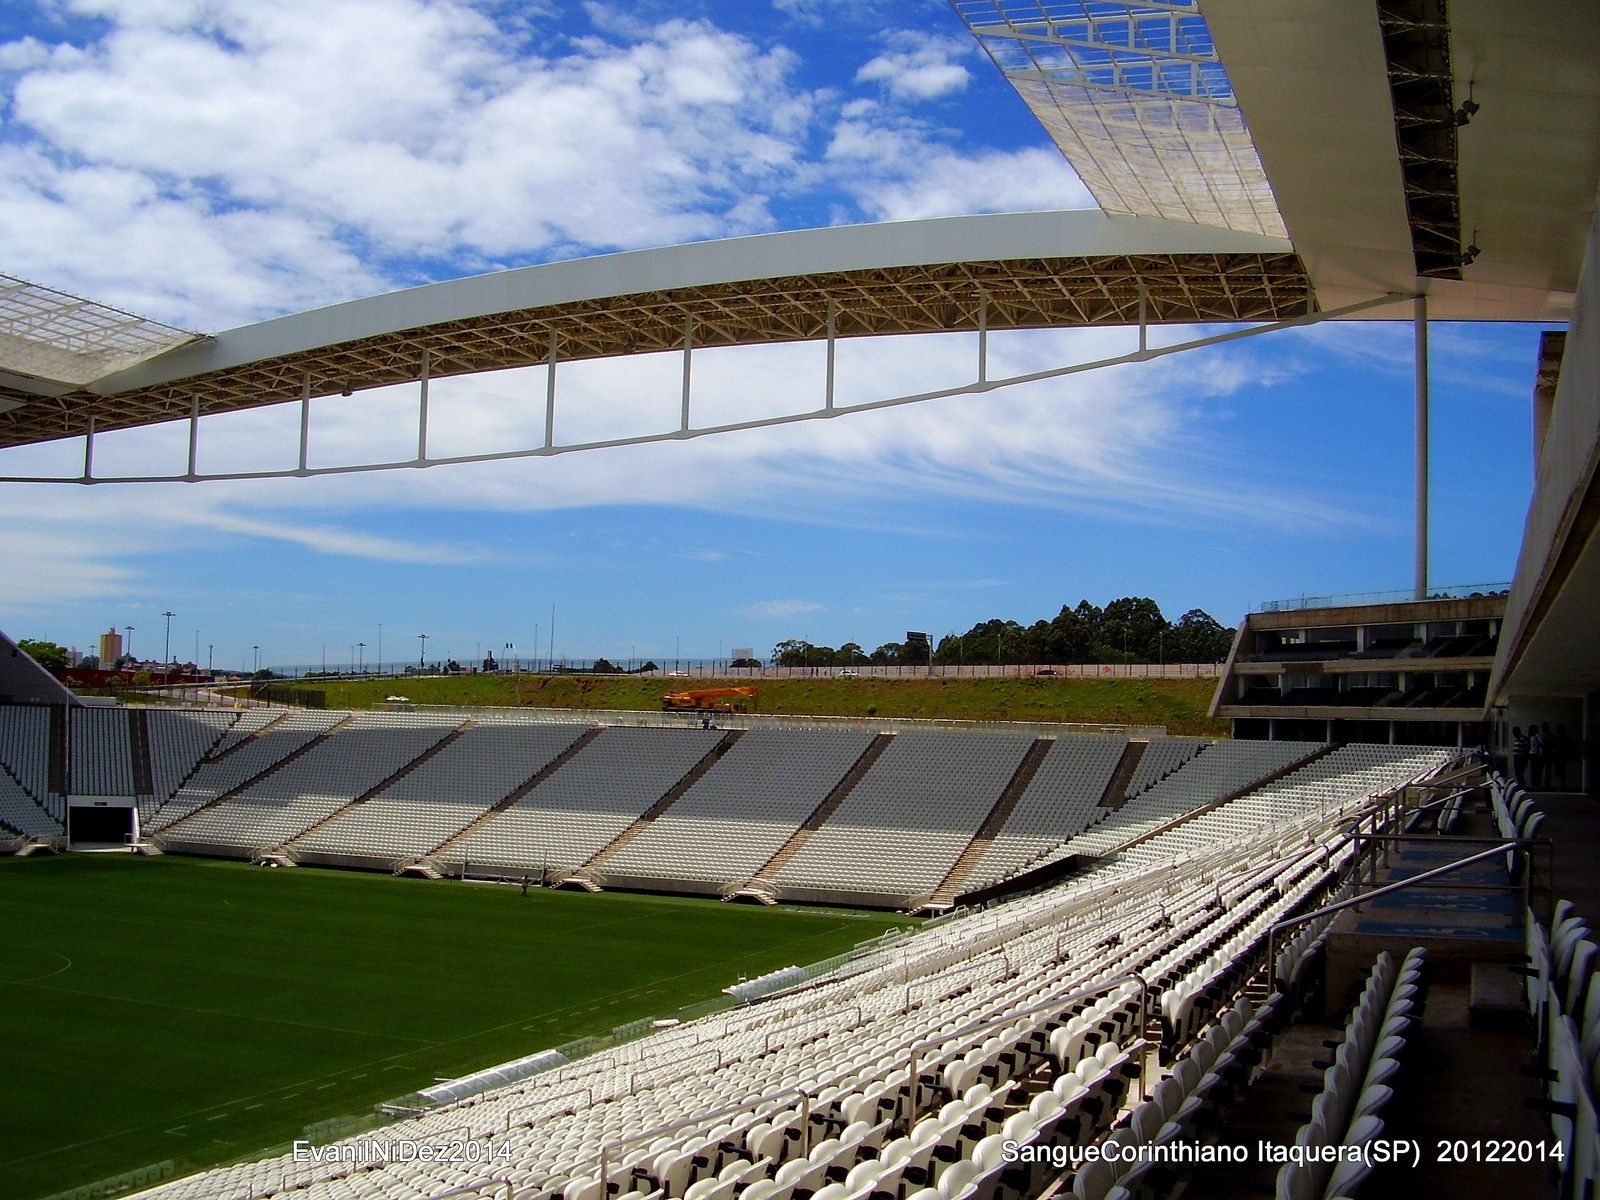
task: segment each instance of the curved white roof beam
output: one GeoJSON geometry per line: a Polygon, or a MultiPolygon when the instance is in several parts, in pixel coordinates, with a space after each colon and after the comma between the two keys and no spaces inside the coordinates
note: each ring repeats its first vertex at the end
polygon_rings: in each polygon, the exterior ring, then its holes
{"type": "Polygon", "coordinates": [[[1300,263],[1286,239],[1157,219],[1072,211],[959,217],[789,232],[621,253],[491,273],[358,300],[222,332],[56,396],[0,389],[0,398],[22,402],[0,416],[0,447],[49,440],[446,376],[642,352],[900,333],[1154,323],[1271,321],[1308,310],[1307,282],[1300,263]]]}

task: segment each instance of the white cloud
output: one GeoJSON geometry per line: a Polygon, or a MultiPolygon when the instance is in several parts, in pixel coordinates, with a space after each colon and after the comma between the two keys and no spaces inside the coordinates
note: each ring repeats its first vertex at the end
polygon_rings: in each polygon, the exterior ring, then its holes
{"type": "MultiPolygon", "coordinates": [[[[81,47],[24,39],[0,47],[0,269],[204,331],[426,278],[581,252],[767,229],[795,201],[874,220],[1091,205],[1088,195],[1053,147],[981,151],[916,107],[964,85],[963,40],[890,41],[856,76],[872,98],[808,86],[792,51],[690,19],[644,24],[623,6],[588,5],[593,30],[565,38],[536,10],[516,16],[449,0],[140,0],[62,0],[106,27],[81,47]]],[[[1234,362],[1209,358],[1092,375],[896,410],[666,445],[416,472],[189,487],[54,489],[4,486],[7,561],[35,565],[0,580],[0,600],[11,607],[150,590],[139,556],[228,542],[299,547],[329,560],[450,565],[497,560],[482,544],[377,536],[362,529],[362,516],[395,511],[531,511],[616,504],[671,505],[929,533],[918,499],[951,496],[1177,523],[1230,520],[1278,529],[1351,518],[1293,489],[1239,486],[1222,451],[1203,436],[1201,405],[1248,382],[1234,362]]],[[[643,356],[563,367],[556,435],[565,441],[674,427],[680,360],[643,356]]],[[[695,358],[695,420],[701,424],[799,412],[821,405],[822,347],[814,344],[707,353],[695,358]]],[[[526,446],[542,440],[543,372],[537,369],[435,383],[433,451],[460,454],[526,446]]],[[[974,337],[848,340],[839,352],[840,403],[884,399],[974,377],[974,337]]],[[[414,445],[415,389],[386,389],[314,404],[313,464],[405,457],[414,445]]],[[[298,415],[292,406],[203,421],[201,469],[293,465],[298,415]]],[[[1127,348],[1128,333],[994,334],[990,375],[1037,370],[1127,348]]],[[[97,441],[97,465],[183,468],[182,429],[114,434],[97,441]]],[[[73,458],[62,446],[5,452],[5,474],[73,458]]],[[[786,0],[789,13],[822,13],[821,0],[786,0]]],[[[816,610],[772,609],[773,619],[816,610]]]]}
{"type": "Polygon", "coordinates": [[[117,551],[107,538],[81,526],[19,528],[10,522],[0,532],[6,570],[0,573],[0,607],[11,619],[49,614],[53,607],[90,597],[112,599],[138,594],[141,589],[139,572],[117,560],[117,551]]]}
{"type": "Polygon", "coordinates": [[[145,311],[217,328],[233,319],[295,309],[406,281],[418,261],[516,262],[591,248],[663,244],[765,227],[772,220],[759,195],[795,183],[816,100],[790,79],[796,59],[782,47],[765,49],[704,22],[675,20],[637,31],[631,40],[516,38],[481,12],[449,0],[351,0],[331,7],[315,0],[144,5],[89,4],[77,6],[111,23],[105,35],[81,48],[46,49],[31,41],[4,46],[9,113],[0,199],[0,260],[50,282],[132,307],[136,288],[115,280],[149,280],[145,311]],[[225,295],[206,296],[199,281],[233,280],[225,295]]]}
{"type": "MultiPolygon", "coordinates": [[[[270,504],[272,489],[261,486],[207,485],[61,487],[56,485],[0,484],[0,500],[8,519],[0,529],[0,556],[8,565],[0,575],[0,610],[30,612],[56,602],[143,596],[157,592],[161,582],[141,562],[162,551],[205,554],[223,538],[233,544],[272,543],[294,546],[334,560],[451,566],[482,563],[498,557],[491,549],[471,541],[449,542],[379,537],[340,525],[335,517],[293,519],[294,505],[276,508],[270,504]]],[[[17,466],[25,451],[8,451],[8,461],[17,466]]],[[[302,506],[318,503],[307,493],[300,494],[302,506]]]]}
{"type": "MultiPolygon", "coordinates": [[[[1209,407],[1251,382],[1231,355],[1205,352],[972,396],[691,441],[418,471],[191,486],[0,487],[9,520],[0,540],[9,561],[38,564],[0,580],[0,609],[38,607],[66,588],[83,599],[153,593],[160,583],[137,564],[159,551],[205,553],[219,543],[299,546],[335,566],[350,562],[453,565],[499,562],[490,522],[486,540],[382,537],[364,529],[395,512],[519,513],[614,505],[679,506],[838,527],[869,528],[941,538],[969,535],[928,521],[928,499],[949,498],[1176,527],[1292,531],[1360,527],[1371,519],[1256,465],[1242,474],[1234,453],[1207,435],[1209,407]]],[[[675,428],[681,361],[670,354],[573,364],[560,377],[557,437],[675,428]]],[[[810,410],[821,405],[818,346],[703,352],[696,360],[695,422],[810,410]]],[[[438,382],[434,450],[462,454],[533,446],[543,439],[543,372],[535,369],[438,382]]],[[[947,335],[851,341],[840,348],[838,380],[841,404],[888,398],[975,377],[975,337],[947,335]]],[[[313,409],[312,461],[359,462],[414,446],[415,390],[401,387],[317,404],[313,409]]],[[[201,465],[292,464],[299,411],[292,405],[202,421],[201,465]]],[[[996,379],[1126,351],[1132,334],[1114,331],[992,333],[990,375],[996,379]]],[[[98,439],[97,470],[183,466],[183,439],[166,430],[145,428],[98,439]]],[[[6,451],[7,473],[23,473],[29,461],[76,467],[62,446],[6,451]]],[[[691,546],[679,556],[701,564],[723,561],[724,551],[691,546]]],[[[815,610],[757,607],[744,615],[774,620],[815,610]]]]}
{"type": "Polygon", "coordinates": [[[889,153],[876,161],[893,164],[892,169],[864,173],[850,188],[863,208],[879,220],[907,220],[965,212],[1000,212],[1095,208],[1094,199],[1056,149],[1041,147],[973,154],[942,148],[909,149],[903,156],[894,155],[893,134],[880,128],[859,127],[835,141],[838,146],[847,135],[854,144],[855,153],[871,158],[888,146],[889,153]]]}
{"type": "Polygon", "coordinates": [[[736,610],[736,614],[753,620],[774,621],[784,620],[821,611],[823,606],[816,602],[794,599],[777,599],[754,603],[736,610]]]}
{"type": "Polygon", "coordinates": [[[0,46],[0,262],[8,270],[203,332],[431,278],[597,251],[770,230],[795,202],[821,212],[847,198],[846,221],[1084,205],[1088,197],[1053,149],[998,153],[963,150],[960,132],[927,122],[916,104],[948,94],[968,78],[965,37],[881,35],[887,47],[858,70],[859,83],[882,86],[877,101],[807,85],[797,54],[693,19],[647,23],[619,6],[587,5],[594,32],[574,38],[541,13],[488,12],[455,0],[275,0],[167,0],[151,4],[68,0],[70,10],[105,22],[82,46],[24,38],[0,46]]]}
{"type": "Polygon", "coordinates": [[[906,100],[925,100],[946,96],[965,89],[971,78],[970,71],[955,59],[972,54],[972,42],[965,38],[935,38],[925,34],[899,33],[886,39],[896,46],[867,62],[856,73],[856,82],[878,82],[891,96],[906,100]]]}
{"type": "Polygon", "coordinates": [[[797,22],[812,26],[820,26],[825,23],[836,23],[842,20],[851,20],[865,22],[878,20],[884,7],[882,0],[773,0],[773,7],[797,22]]]}

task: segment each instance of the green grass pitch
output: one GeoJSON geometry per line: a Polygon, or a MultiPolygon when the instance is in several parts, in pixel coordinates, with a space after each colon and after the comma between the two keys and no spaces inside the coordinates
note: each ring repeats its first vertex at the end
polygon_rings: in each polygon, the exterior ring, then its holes
{"type": "Polygon", "coordinates": [[[181,1172],[238,1158],[301,1135],[309,1123],[355,1112],[450,1077],[715,996],[738,978],[829,957],[898,923],[892,915],[764,909],[698,899],[520,890],[315,869],[276,870],[202,859],[72,855],[0,861],[0,915],[6,943],[0,958],[0,1130],[0,1198],[29,1200],[167,1159],[181,1172]]]}

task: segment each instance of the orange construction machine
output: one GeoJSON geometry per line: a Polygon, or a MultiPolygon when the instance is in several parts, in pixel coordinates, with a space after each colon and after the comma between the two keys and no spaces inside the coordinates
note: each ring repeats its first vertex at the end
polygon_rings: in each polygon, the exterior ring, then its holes
{"type": "Polygon", "coordinates": [[[668,694],[663,697],[662,708],[667,711],[732,713],[745,710],[744,706],[737,704],[737,700],[754,701],[758,691],[756,687],[740,686],[683,691],[668,694]]]}

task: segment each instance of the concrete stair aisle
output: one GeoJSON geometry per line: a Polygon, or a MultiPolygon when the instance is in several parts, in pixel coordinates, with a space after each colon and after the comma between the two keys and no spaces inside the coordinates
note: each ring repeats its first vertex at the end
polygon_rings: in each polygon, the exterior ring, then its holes
{"type": "MultiPolygon", "coordinates": [[[[292,714],[292,710],[285,710],[282,714],[253,732],[247,735],[225,750],[212,756],[205,757],[202,761],[218,762],[225,759],[253,741],[276,729],[287,721],[292,714]]],[[[226,736],[226,730],[222,736],[226,736]]]]}
{"type": "Polygon", "coordinates": [[[894,734],[878,734],[850,769],[791,836],[753,876],[742,884],[727,889],[724,899],[752,901],[765,904],[776,903],[776,887],[773,880],[782,867],[803,847],[849,795],[894,739],[894,734]]]}
{"type": "Polygon", "coordinates": [[[1121,808],[1128,800],[1127,788],[1149,744],[1147,740],[1129,740],[1098,802],[1098,806],[1114,810],[1121,808]]]}
{"type": "Polygon", "coordinates": [[[467,825],[425,854],[410,862],[401,863],[396,869],[396,873],[427,875],[431,871],[436,879],[443,873],[441,863],[444,856],[463,844],[473,835],[551,776],[604,732],[602,727],[596,726],[588,730],[548,763],[467,825]]]}
{"type": "MultiPolygon", "coordinates": [[[[179,780],[171,795],[158,798],[159,802],[150,816],[150,822],[154,821],[170,801],[193,777],[208,762],[215,761],[212,756],[217,747],[226,737],[231,730],[227,727],[216,730],[215,735],[206,749],[179,780]]],[[[148,721],[146,717],[146,738],[148,738],[148,721]]],[[[149,763],[148,756],[145,763],[148,769],[149,763]]],[[[148,741],[145,749],[148,751],[148,741]]]]}
{"type": "MultiPolygon", "coordinates": [[[[69,789],[68,711],[64,706],[52,705],[49,711],[49,745],[46,789],[52,796],[65,797],[69,789]]],[[[45,808],[43,797],[35,797],[45,808]]]]}
{"type": "Polygon", "coordinates": [[[1008,783],[967,846],[936,889],[916,908],[932,913],[946,911],[953,906],[961,886],[984,856],[1010,817],[1022,795],[1032,781],[1053,744],[1053,739],[1039,738],[1031,745],[1008,783]]]}
{"type": "Polygon", "coordinates": [[[450,731],[421,754],[412,759],[386,778],[325,817],[317,821],[276,848],[276,854],[288,856],[292,860],[294,849],[318,830],[383,792],[444,750],[478,723],[477,718],[470,718],[450,731]]]}
{"type": "Polygon", "coordinates": [[[718,743],[657,801],[631,824],[582,864],[557,882],[557,886],[571,886],[597,891],[604,887],[604,880],[597,872],[604,862],[625,847],[662,815],[715,765],[747,731],[737,728],[728,732],[718,743]]]}
{"type": "MultiPolygon", "coordinates": [[[[329,737],[348,726],[354,718],[354,714],[349,714],[337,723],[292,752],[258,772],[246,780],[195,809],[176,821],[162,828],[155,836],[158,845],[171,834],[200,814],[210,810],[238,795],[319,746],[329,737]]],[[[255,735],[274,727],[279,722],[274,722],[255,735]]]]}
{"type": "Polygon", "coordinates": [[[143,800],[153,800],[153,787],[149,730],[147,709],[131,709],[126,712],[129,725],[130,768],[135,796],[143,800]]]}

